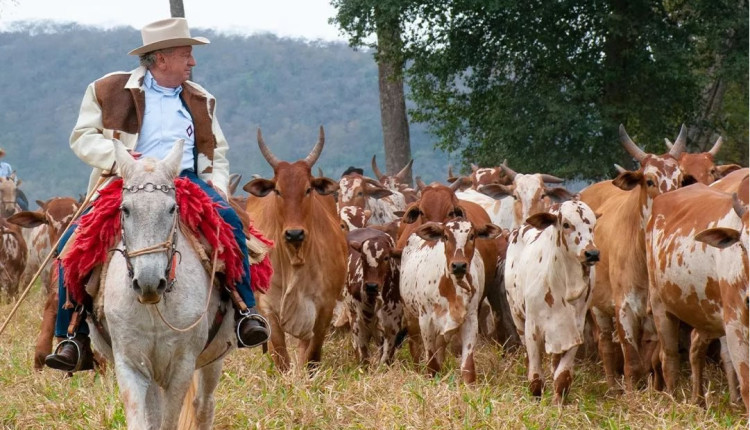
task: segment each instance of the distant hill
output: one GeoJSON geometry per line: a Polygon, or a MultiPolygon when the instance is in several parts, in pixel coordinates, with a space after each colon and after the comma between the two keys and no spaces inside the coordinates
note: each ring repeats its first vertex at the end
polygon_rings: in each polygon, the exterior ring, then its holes
{"type": "MultiPolygon", "coordinates": [[[[268,177],[272,171],[257,149],[256,130],[261,126],[267,145],[282,159],[295,160],[306,156],[317,138],[318,125],[324,125],[326,133],[326,146],[314,172],[320,167],[327,176],[337,179],[349,165],[360,166],[371,176],[370,158],[377,153],[380,169],[385,170],[378,95],[377,70],[371,53],[353,50],[343,43],[322,43],[260,35],[248,37],[228,36],[198,29],[192,33],[208,37],[212,44],[193,50],[198,64],[194,71],[194,80],[203,85],[217,97],[217,114],[230,146],[229,157],[233,173],[243,174],[243,185],[254,172],[268,177]]],[[[21,187],[32,201],[59,195],[77,195],[84,192],[90,171],[69,149],[68,138],[76,120],[83,94],[87,84],[109,72],[134,69],[138,64],[137,58],[126,54],[141,43],[139,32],[131,27],[105,30],[71,24],[29,23],[8,32],[0,32],[0,55],[2,59],[0,95],[4,107],[0,112],[0,146],[7,150],[6,160],[14,166],[23,182],[21,187]]],[[[422,125],[412,123],[410,132],[415,176],[420,174],[425,182],[444,181],[449,163],[456,164],[447,153],[433,149],[433,139],[422,125]]]]}

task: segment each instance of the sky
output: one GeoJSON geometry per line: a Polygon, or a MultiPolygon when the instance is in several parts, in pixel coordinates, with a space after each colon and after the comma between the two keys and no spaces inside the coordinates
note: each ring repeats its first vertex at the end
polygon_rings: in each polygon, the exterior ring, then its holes
{"type": "MultiPolygon", "coordinates": [[[[194,28],[204,28],[234,34],[252,34],[262,32],[269,32],[282,37],[304,38],[312,40],[321,39],[327,41],[346,41],[328,21],[335,13],[335,9],[325,0],[183,0],[186,16],[193,36],[200,35],[194,28]]],[[[151,22],[170,17],[169,0],[0,0],[0,30],[17,21],[40,20],[49,20],[99,26],[107,28],[117,26],[128,25],[138,29],[151,22]]]]}

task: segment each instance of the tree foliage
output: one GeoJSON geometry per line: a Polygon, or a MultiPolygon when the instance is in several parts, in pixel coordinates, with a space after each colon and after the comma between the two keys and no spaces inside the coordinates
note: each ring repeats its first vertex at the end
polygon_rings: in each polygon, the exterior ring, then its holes
{"type": "Polygon", "coordinates": [[[674,138],[682,122],[708,131],[704,134],[715,139],[720,133],[728,143],[718,158],[747,165],[748,105],[747,1],[566,0],[550,1],[474,0],[424,1],[410,9],[414,25],[405,29],[407,56],[412,62],[408,72],[413,98],[417,104],[413,117],[426,123],[439,138],[442,149],[461,150],[465,161],[494,166],[506,159],[518,171],[541,171],[568,177],[599,178],[612,171],[612,163],[629,162],[617,142],[618,124],[623,123],[635,141],[656,153],[664,152],[663,137],[674,138]],[[726,95],[714,118],[701,118],[706,106],[705,89],[717,78],[726,84],[726,95]]]}

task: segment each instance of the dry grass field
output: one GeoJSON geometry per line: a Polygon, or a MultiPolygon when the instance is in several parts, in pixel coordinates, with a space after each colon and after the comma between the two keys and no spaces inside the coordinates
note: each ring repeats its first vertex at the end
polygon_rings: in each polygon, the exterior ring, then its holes
{"type": "MultiPolygon", "coordinates": [[[[725,381],[719,367],[714,364],[708,365],[707,409],[689,404],[688,365],[684,365],[681,388],[674,398],[650,389],[618,396],[608,396],[601,367],[599,363],[578,362],[571,392],[565,407],[552,406],[549,384],[542,399],[538,400],[529,395],[525,375],[524,356],[521,351],[503,353],[502,348],[488,342],[479,344],[477,361],[478,382],[470,387],[460,382],[455,359],[448,359],[446,367],[437,378],[429,378],[414,370],[406,347],[398,351],[396,363],[390,368],[363,369],[358,366],[347,333],[332,333],[324,347],[323,363],[318,373],[310,378],[300,372],[282,375],[276,371],[269,357],[258,349],[233,352],[225,362],[225,369],[217,394],[215,429],[279,428],[308,429],[546,429],[550,428],[664,429],[748,428],[748,422],[743,408],[730,404],[725,381]]],[[[122,429],[126,424],[113,372],[77,374],[71,378],[49,369],[40,372],[32,371],[32,348],[40,320],[41,292],[32,292],[0,340],[0,429],[122,429]]],[[[12,305],[0,305],[2,321],[12,309],[12,305]]]]}

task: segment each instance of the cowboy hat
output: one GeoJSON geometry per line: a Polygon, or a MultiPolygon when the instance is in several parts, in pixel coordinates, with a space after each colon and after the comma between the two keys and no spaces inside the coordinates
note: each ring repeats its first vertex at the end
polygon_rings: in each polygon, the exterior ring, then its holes
{"type": "Polygon", "coordinates": [[[141,31],[143,43],[143,46],[129,52],[129,55],[140,55],[154,51],[174,47],[192,45],[202,45],[210,43],[209,39],[202,37],[191,37],[187,22],[185,18],[170,18],[150,23],[143,27],[141,31]]]}
{"type": "Polygon", "coordinates": [[[5,150],[2,148],[0,148],[0,158],[4,157],[6,154],[5,150]]]}

